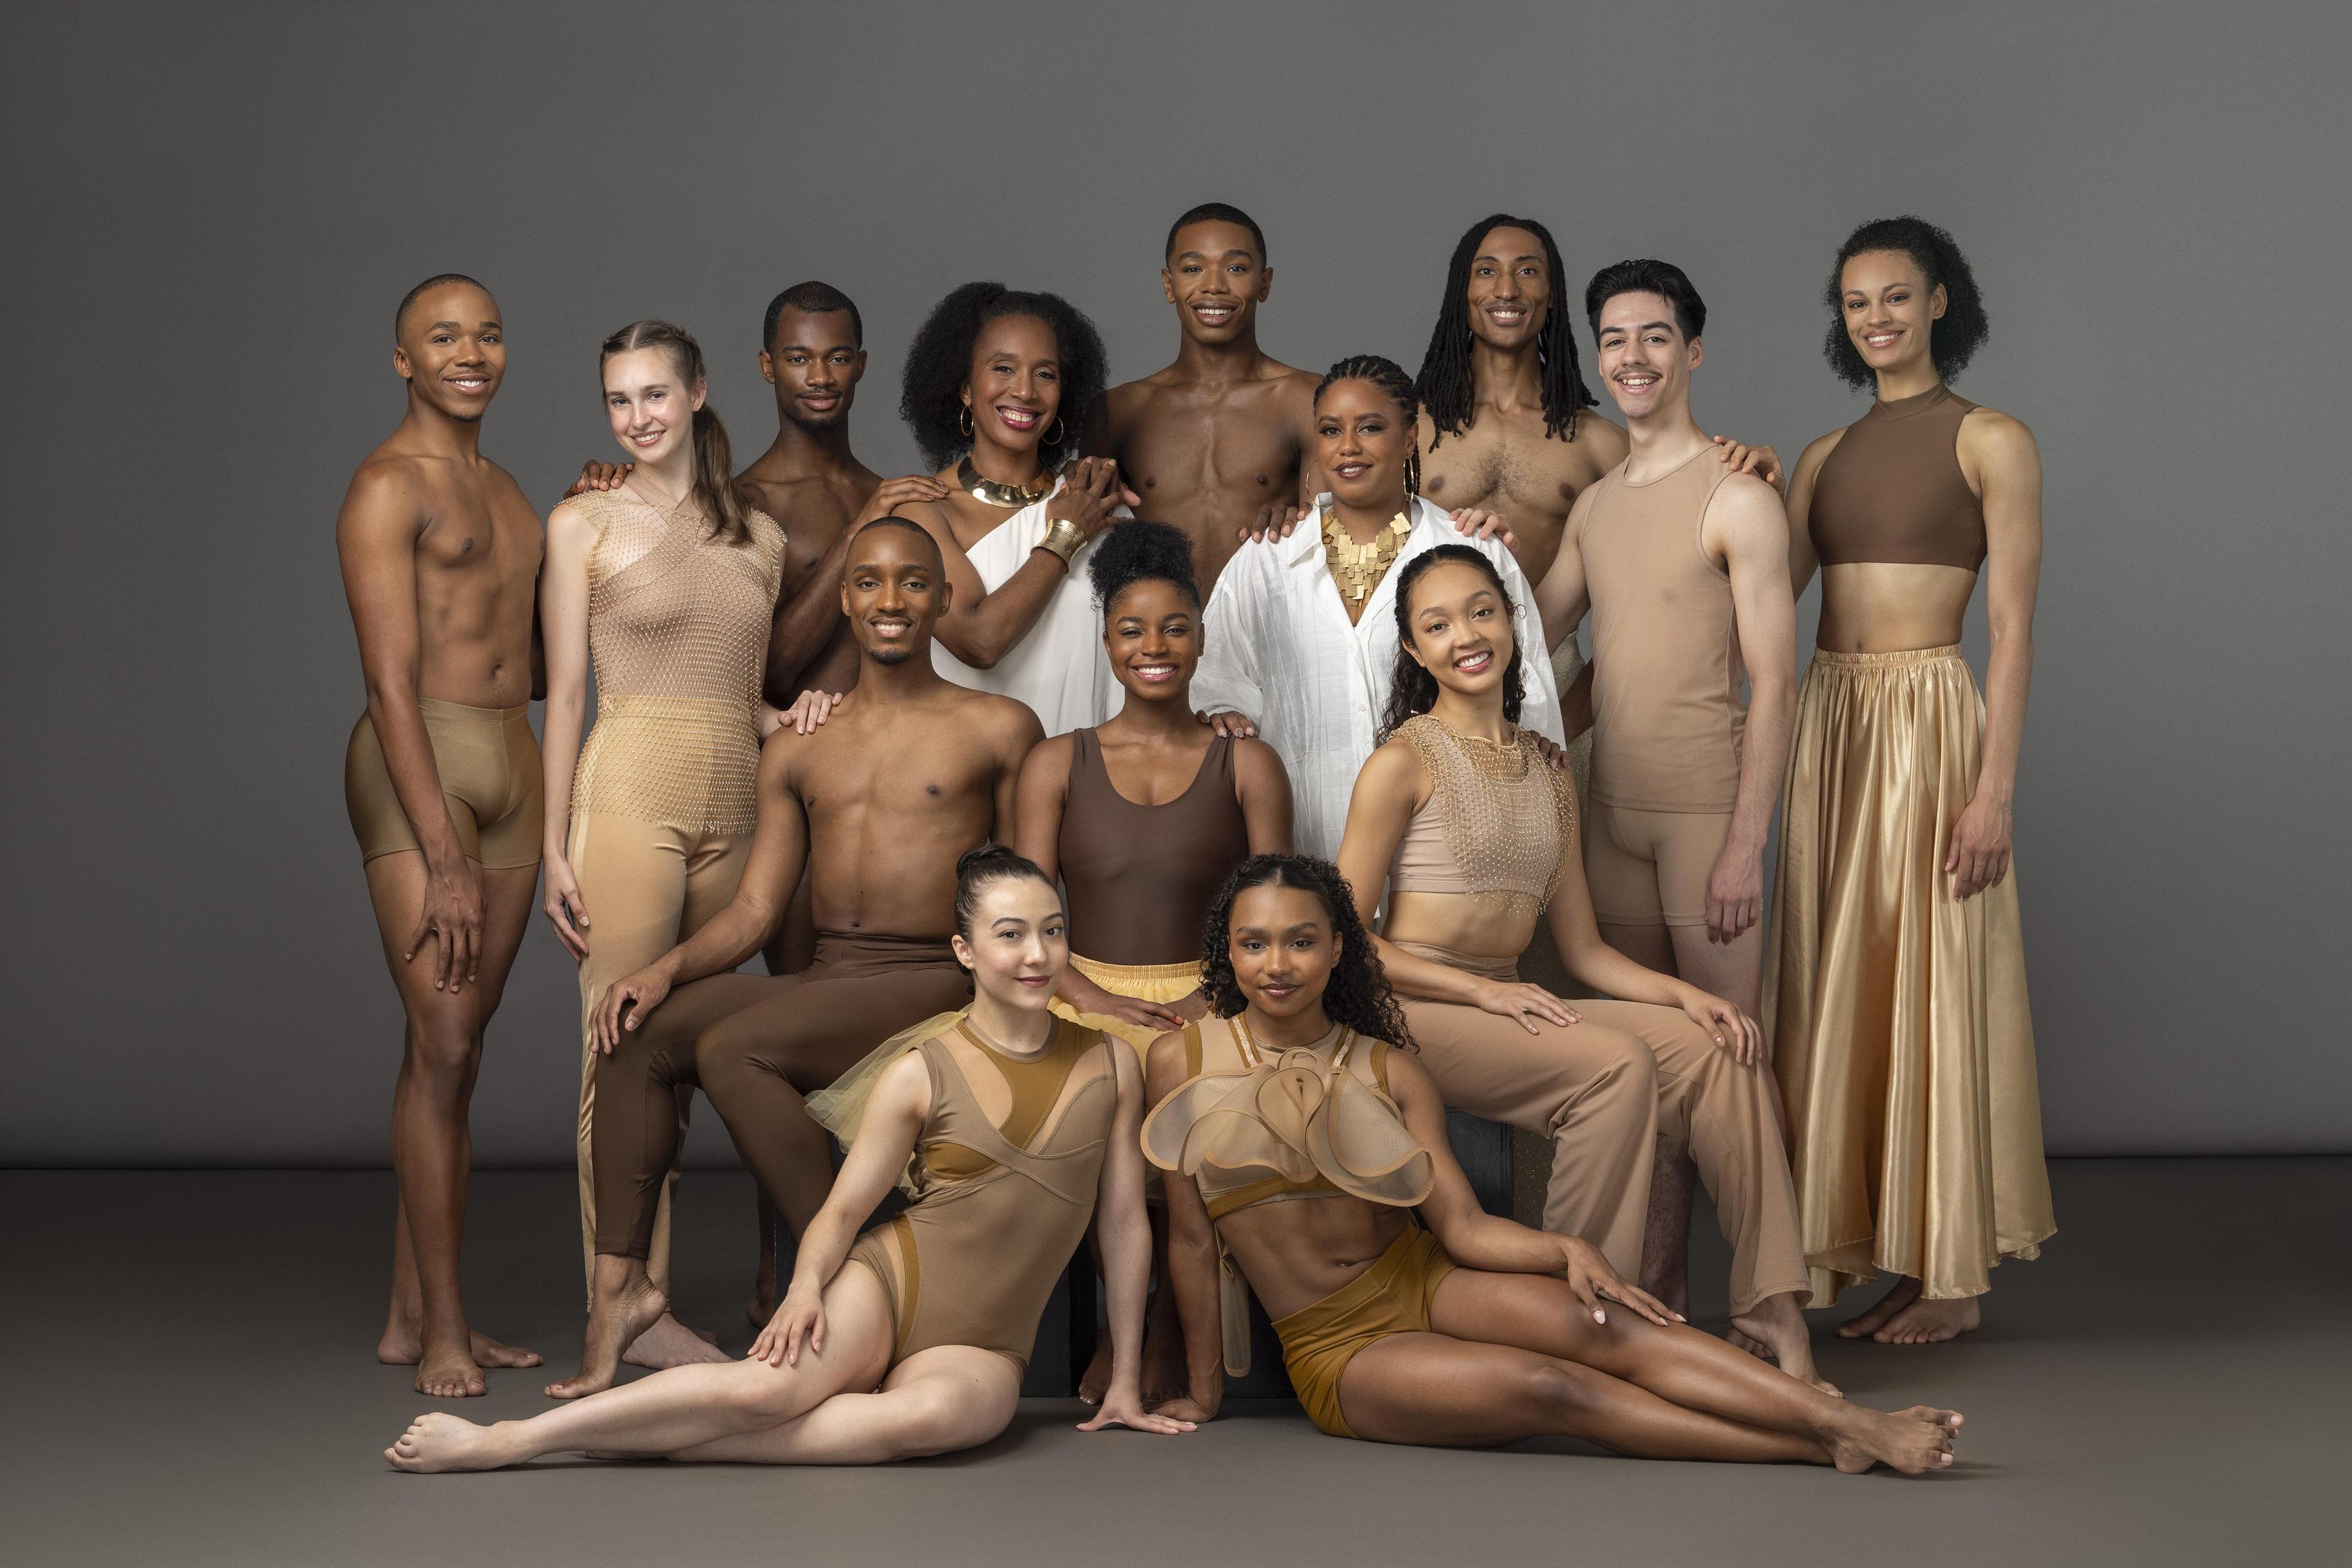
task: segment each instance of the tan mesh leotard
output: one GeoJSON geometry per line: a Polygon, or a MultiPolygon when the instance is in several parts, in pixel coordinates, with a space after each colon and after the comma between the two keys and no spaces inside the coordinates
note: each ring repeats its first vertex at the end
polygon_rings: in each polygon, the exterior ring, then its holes
{"type": "Polygon", "coordinates": [[[1105,1036],[1059,1018],[1046,1052],[1031,1059],[1010,1058],[986,1046],[961,1017],[916,1046],[930,1076],[931,1105],[910,1164],[916,1196],[907,1211],[858,1238],[848,1258],[875,1271],[891,1300],[895,1326],[893,1364],[936,1345],[966,1345],[997,1352],[1025,1371],[1044,1307],[1088,1226],[1117,1104],[1116,1067],[1105,1036]],[[985,1116],[971,1084],[973,1074],[995,1074],[1012,1092],[1013,1105],[1001,1126],[985,1116]]]}
{"type": "Polygon", "coordinates": [[[728,544],[688,510],[666,513],[629,487],[617,491],[585,493],[570,500],[597,529],[589,559],[589,627],[597,692],[597,719],[575,771],[572,813],[607,813],[705,833],[750,834],[754,825],[754,784],[760,747],[758,719],[765,653],[781,583],[784,531],[756,509],[745,515],[751,536],[742,545],[728,544]]]}
{"type": "Polygon", "coordinates": [[[1563,840],[1573,841],[1578,816],[1572,777],[1545,762],[1531,731],[1518,730],[1507,744],[1499,745],[1459,733],[1430,713],[1410,719],[1394,732],[1409,743],[1432,776],[1433,788],[1400,840],[1388,877],[1390,891],[1470,894],[1523,900],[1537,914],[1548,907],[1557,884],[1563,840]]]}

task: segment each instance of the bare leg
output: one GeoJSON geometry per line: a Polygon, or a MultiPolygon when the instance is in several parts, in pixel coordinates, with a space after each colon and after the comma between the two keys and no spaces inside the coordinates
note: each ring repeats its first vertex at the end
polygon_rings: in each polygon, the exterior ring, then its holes
{"type": "Polygon", "coordinates": [[[1563,1281],[1549,1276],[1494,1274],[1463,1268],[1445,1278],[1433,1303],[1433,1329],[1456,1339],[1517,1347],[1593,1370],[1637,1386],[1676,1406],[1815,1443],[1840,1469],[1857,1470],[1881,1462],[1914,1474],[1949,1464],[1950,1442],[1961,1424],[1957,1413],[1921,1406],[1897,1415],[1870,1410],[1832,1396],[1704,1333],[1678,1325],[1660,1328],[1624,1308],[1609,1307],[1605,1324],[1595,1324],[1563,1281]]]}
{"type": "MultiPolygon", "coordinates": [[[[592,1300],[580,1369],[572,1377],[548,1384],[543,1391],[551,1398],[572,1399],[597,1393],[613,1386],[624,1352],[633,1346],[656,1324],[667,1319],[667,1298],[652,1285],[646,1261],[624,1255],[598,1254],[592,1286],[592,1300]]],[[[730,1358],[715,1352],[682,1364],[724,1362],[730,1358]]]]}
{"type": "Polygon", "coordinates": [[[780,1301],[777,1229],[780,1215],[765,1192],[756,1188],[756,1218],[755,1273],[751,1298],[746,1307],[746,1317],[755,1328],[764,1328],[774,1313],[780,1301]]]}
{"type": "Polygon", "coordinates": [[[425,1473],[499,1468],[554,1452],[595,1451],[659,1454],[695,1448],[720,1438],[769,1429],[796,1420],[838,1393],[874,1387],[887,1370],[892,1329],[887,1295],[869,1269],[845,1265],[824,1291],[826,1327],[823,1351],[803,1348],[797,1363],[777,1367],[759,1360],[673,1368],[592,1394],[527,1420],[478,1426],[438,1412],[420,1416],[384,1455],[395,1468],[425,1473]]]}
{"type": "Polygon", "coordinates": [[[1167,1284],[1172,1278],[1169,1258],[1170,1237],[1167,1209],[1155,1204],[1146,1209],[1153,1229],[1153,1249],[1156,1287],[1149,1302],[1141,1368],[1142,1398],[1147,1409],[1189,1393],[1189,1377],[1181,1327],[1173,1290],[1167,1284]]]}
{"type": "MultiPolygon", "coordinates": [[[[416,1286],[417,1391],[436,1397],[465,1397],[487,1392],[462,1308],[458,1278],[470,1151],[468,1113],[486,1023],[496,1008],[530,916],[537,878],[536,866],[482,872],[486,912],[478,981],[454,992],[435,989],[430,947],[404,963],[403,950],[423,899],[425,870],[422,854],[405,851],[369,860],[367,877],[385,955],[406,1015],[404,1052],[395,1091],[391,1148],[402,1201],[395,1234],[404,1221],[416,1286]]],[[[395,1294],[395,1321],[403,1304],[395,1294]]]]}
{"type": "Polygon", "coordinates": [[[1852,1340],[1874,1336],[1878,1330],[1917,1299],[1921,1287],[1920,1279],[1906,1276],[1898,1279],[1895,1284],[1878,1302],[1860,1315],[1837,1328],[1837,1337],[1852,1340]]]}
{"type": "Polygon", "coordinates": [[[679,1462],[859,1465],[882,1463],[968,1449],[987,1443],[1004,1431],[1017,1409],[1021,1374],[1008,1357],[967,1346],[939,1346],[918,1352],[890,1371],[877,1393],[843,1391],[795,1421],[758,1432],[721,1439],[667,1456],[679,1462]]]}
{"type": "Polygon", "coordinates": [[[1916,1295],[1914,1300],[1873,1333],[1872,1338],[1880,1343],[1917,1344],[1946,1342],[1980,1327],[1980,1297],[1933,1300],[1916,1295]]]}
{"type": "MultiPolygon", "coordinates": [[[[376,1351],[377,1360],[385,1364],[416,1365],[422,1357],[422,1298],[404,1205],[396,1202],[391,1300],[386,1324],[376,1351]]],[[[469,1330],[469,1343],[474,1362],[481,1369],[528,1368],[542,1364],[539,1353],[506,1344],[477,1330],[469,1330]]]]}

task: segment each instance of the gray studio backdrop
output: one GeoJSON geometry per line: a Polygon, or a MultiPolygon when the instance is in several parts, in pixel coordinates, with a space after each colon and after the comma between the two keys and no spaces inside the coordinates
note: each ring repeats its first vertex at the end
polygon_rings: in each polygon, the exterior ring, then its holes
{"type": "MultiPolygon", "coordinates": [[[[15,15],[5,70],[9,468],[5,584],[7,1074],[0,1100],[0,1163],[380,1163],[400,1032],[341,801],[341,755],[362,697],[331,530],[351,468],[399,418],[388,318],[407,285],[442,268],[487,279],[509,327],[510,369],[484,442],[543,510],[585,458],[614,455],[596,401],[594,347],[617,324],[656,312],[686,323],[712,353],[715,399],[747,458],[774,428],[753,355],[764,301],[809,275],[846,287],[865,310],[873,363],[854,417],[857,450],[886,475],[914,464],[895,384],[919,316],[950,286],[982,276],[1067,294],[1103,328],[1121,380],[1164,363],[1175,335],[1155,277],[1165,224],[1198,200],[1236,201],[1265,222],[1276,276],[1264,341],[1301,366],[1370,350],[1417,364],[1457,231],[1497,207],[1542,216],[1559,235],[1572,279],[1631,253],[1677,259],[1710,300],[1702,422],[1795,453],[1863,408],[1823,368],[1820,291],[1832,248],[1856,220],[1915,209],[1954,229],[1977,265],[1995,332],[1961,390],[2032,422],[2047,463],[2047,554],[2017,837],[2050,1145],[2057,1152],[2322,1152],[2352,1146],[2345,1006],[2343,364],[2346,28],[2321,8],[1674,5],[1297,6],[1260,4],[1168,6],[88,6],[15,15]]],[[[534,928],[490,1039],[473,1119],[483,1162],[569,1161],[578,1052],[574,978],[551,935],[534,928]]]]}

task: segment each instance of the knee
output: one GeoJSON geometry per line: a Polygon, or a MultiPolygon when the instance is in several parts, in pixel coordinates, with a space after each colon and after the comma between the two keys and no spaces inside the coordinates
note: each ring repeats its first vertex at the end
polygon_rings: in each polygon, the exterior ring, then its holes
{"type": "Polygon", "coordinates": [[[691,1047],[696,1077],[715,1102],[727,1097],[760,1070],[755,1034],[731,1017],[709,1026],[693,1037],[691,1047]]]}
{"type": "Polygon", "coordinates": [[[796,1386],[800,1379],[793,1370],[777,1368],[765,1362],[754,1359],[737,1363],[743,1373],[730,1387],[725,1404],[747,1426],[761,1427],[775,1425],[806,1412],[805,1390],[796,1386]]]}
{"type": "Polygon", "coordinates": [[[454,1025],[430,1023],[411,1027],[406,1037],[406,1069],[416,1080],[438,1089],[459,1089],[470,1085],[478,1065],[481,1038],[478,1030],[454,1025]]]}
{"type": "Polygon", "coordinates": [[[1581,1089],[1559,1112],[1563,1121],[1580,1101],[1594,1106],[1615,1105],[1627,1116],[1637,1120],[1652,1113],[1658,1089],[1657,1058],[1638,1037],[1588,1021],[1576,1026],[1579,1031],[1592,1031],[1582,1041],[1590,1068],[1581,1089]]]}
{"type": "Polygon", "coordinates": [[[984,1441],[989,1434],[983,1430],[985,1414],[973,1389],[950,1386],[929,1386],[905,1391],[905,1405],[895,1444],[899,1458],[919,1458],[960,1450],[984,1441]]]}
{"type": "Polygon", "coordinates": [[[1603,1375],[1576,1363],[1546,1361],[1528,1370],[1520,1395],[1547,1417],[1571,1420],[1593,1413],[1601,1405],[1603,1375]]]}

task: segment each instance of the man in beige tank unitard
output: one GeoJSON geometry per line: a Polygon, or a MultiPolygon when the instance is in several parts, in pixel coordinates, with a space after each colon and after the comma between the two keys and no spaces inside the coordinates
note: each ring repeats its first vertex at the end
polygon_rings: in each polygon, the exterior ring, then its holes
{"type": "Polygon", "coordinates": [[[1243,537],[1240,527],[1271,506],[1288,510],[1312,498],[1313,397],[1317,376],[1268,357],[1256,343],[1255,310],[1270,293],[1273,279],[1259,226],[1237,208],[1213,202],[1180,216],[1167,238],[1160,278],[1166,300],[1176,308],[1181,337],[1178,356],[1168,367],[1108,392],[1102,423],[1088,435],[1087,453],[1115,458],[1126,485],[1142,499],[1137,514],[1180,528],[1192,541],[1203,602],[1243,537]]]}
{"type": "MultiPolygon", "coordinates": [[[[1602,937],[1626,955],[1730,1000],[1752,1016],[1760,1009],[1762,858],[1788,754],[1794,713],[1794,607],[1788,570],[1786,521],[1775,487],[1728,464],[1689,410],[1690,375],[1703,361],[1704,303],[1681,269],[1658,260],[1629,260],[1601,270],[1586,290],[1599,372],[1627,421],[1629,456],[1578,497],[1536,601],[1555,646],[1591,611],[1593,768],[1582,855],[1602,937]]],[[[1690,1186],[1663,1186],[1645,1249],[1644,1276],[1679,1301],[1686,1295],[1683,1279],[1690,1186]]]]}
{"type": "Polygon", "coordinates": [[[535,1366],[541,1358],[470,1331],[461,1305],[458,1273],[469,1163],[468,1109],[485,1034],[530,918],[539,872],[541,788],[538,748],[527,718],[535,682],[535,589],[543,541],[538,515],[509,474],[479,454],[480,419],[502,383],[506,349],[496,302],[477,281],[449,273],[420,283],[396,310],[394,367],[406,384],[406,414],[396,431],[366,457],[352,479],[336,524],[341,565],[359,644],[367,702],[346,752],[345,793],[386,960],[406,1015],[405,1045],[394,1102],[392,1152],[399,1192],[389,1316],[376,1351],[380,1362],[417,1365],[416,1391],[437,1398],[484,1394],[484,1368],[535,1366]]]}

